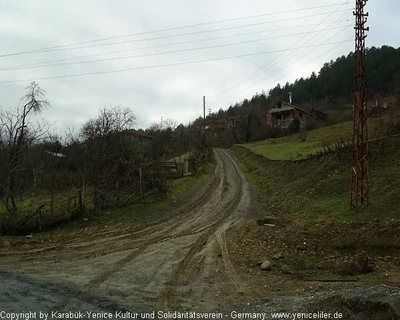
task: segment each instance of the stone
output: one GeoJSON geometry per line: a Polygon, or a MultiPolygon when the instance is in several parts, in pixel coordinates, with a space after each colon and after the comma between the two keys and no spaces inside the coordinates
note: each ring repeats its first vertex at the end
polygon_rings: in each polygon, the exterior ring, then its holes
{"type": "Polygon", "coordinates": [[[265,260],[261,265],[261,267],[260,265],[261,270],[268,271],[272,270],[272,264],[269,260],[265,260]]]}

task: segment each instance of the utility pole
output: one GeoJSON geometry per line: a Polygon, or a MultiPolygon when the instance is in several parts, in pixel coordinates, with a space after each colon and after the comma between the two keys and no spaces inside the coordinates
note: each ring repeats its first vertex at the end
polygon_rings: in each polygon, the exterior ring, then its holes
{"type": "Polygon", "coordinates": [[[206,98],[207,97],[203,96],[203,131],[205,135],[206,127],[206,115],[205,117],[206,111],[206,98]]]}
{"type": "Polygon", "coordinates": [[[351,194],[350,209],[356,211],[369,204],[369,173],[368,144],[367,111],[367,92],[366,69],[366,33],[370,28],[365,26],[367,22],[368,13],[364,13],[364,9],[368,0],[356,0],[356,11],[353,13],[356,21],[355,32],[355,61],[356,65],[355,78],[353,115],[353,159],[351,175],[351,194]]]}

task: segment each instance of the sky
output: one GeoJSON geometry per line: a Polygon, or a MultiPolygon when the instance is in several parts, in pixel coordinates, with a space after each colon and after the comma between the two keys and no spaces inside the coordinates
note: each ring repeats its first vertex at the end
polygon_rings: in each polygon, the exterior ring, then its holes
{"type": "MultiPolygon", "coordinates": [[[[88,120],[97,116],[99,108],[113,106],[128,108],[137,116],[137,128],[147,128],[150,124],[169,118],[185,124],[202,115],[203,96],[206,96],[207,113],[223,109],[263,91],[267,92],[279,83],[284,84],[318,71],[324,63],[352,51],[354,47],[354,19],[352,13],[355,1],[337,0],[322,1],[300,0],[267,1],[263,0],[145,0],[120,0],[116,1],[96,0],[30,0],[12,1],[0,0],[0,96],[0,110],[18,106],[30,82],[35,81],[45,90],[50,106],[39,115],[53,125],[52,131],[61,134],[69,127],[78,130],[88,120]]],[[[369,13],[367,46],[400,46],[400,36],[397,26],[397,19],[400,12],[400,0],[370,0],[365,8],[369,13]]]]}

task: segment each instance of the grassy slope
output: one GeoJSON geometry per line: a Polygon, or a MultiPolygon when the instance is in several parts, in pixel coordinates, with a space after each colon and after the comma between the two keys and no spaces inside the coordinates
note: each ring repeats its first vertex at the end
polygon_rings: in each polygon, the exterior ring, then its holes
{"type": "Polygon", "coordinates": [[[251,182],[258,190],[267,212],[271,214],[283,213],[291,215],[295,214],[300,216],[310,223],[315,223],[322,219],[333,219],[351,221],[369,220],[374,218],[389,219],[399,217],[400,197],[397,196],[400,190],[400,178],[398,173],[400,169],[400,139],[391,139],[382,148],[379,143],[372,144],[371,165],[371,205],[361,214],[349,214],[349,202],[350,168],[351,158],[348,150],[340,155],[332,154],[301,161],[272,161],[252,153],[238,147],[234,148],[234,153],[247,170],[247,174],[251,182]]]}
{"type": "MultiPolygon", "coordinates": [[[[348,141],[352,130],[352,122],[346,122],[335,125],[307,132],[306,140],[302,141],[298,134],[267,141],[261,141],[240,146],[252,152],[240,159],[248,169],[248,176],[260,190],[262,194],[268,194],[269,199],[276,197],[286,208],[287,213],[293,211],[305,217],[310,217],[310,221],[322,218],[337,218],[341,220],[353,220],[377,218],[387,219],[398,217],[398,208],[400,197],[395,196],[400,189],[398,177],[399,163],[399,138],[394,138],[379,140],[373,139],[370,145],[371,204],[363,215],[348,215],[351,156],[351,151],[347,149],[339,150],[335,153],[323,154],[323,146],[325,141],[331,144],[340,139],[348,141]],[[286,199],[286,194],[292,194],[292,198],[286,199]],[[263,157],[250,157],[254,154],[263,157]]],[[[374,117],[369,122],[370,135],[374,138],[393,133],[389,133],[386,128],[392,125],[394,119],[400,123],[400,110],[395,109],[380,117],[374,117]]]]}
{"type": "Polygon", "coordinates": [[[285,258],[277,265],[286,265],[303,274],[308,272],[350,274],[362,274],[365,270],[354,262],[358,253],[362,252],[378,259],[376,270],[397,270],[396,264],[400,261],[400,239],[398,235],[400,228],[400,174],[400,137],[371,142],[370,146],[371,154],[371,204],[367,209],[357,214],[349,212],[349,198],[351,151],[345,150],[335,153],[308,156],[320,150],[321,138],[330,133],[340,135],[351,127],[348,122],[337,126],[320,129],[308,133],[306,142],[301,142],[297,135],[277,139],[273,142],[260,142],[232,148],[232,152],[243,166],[250,181],[257,191],[261,209],[266,217],[270,218],[279,226],[273,229],[251,225],[241,235],[237,235],[238,241],[247,241],[251,243],[253,239],[265,239],[266,243],[275,243],[274,249],[259,248],[256,243],[248,252],[261,252],[257,258],[250,256],[246,259],[265,259],[265,255],[283,254],[285,258]],[[379,262],[386,256],[391,256],[388,264],[379,262]],[[297,252],[296,247],[304,244],[305,248],[297,252]],[[335,267],[331,266],[330,256],[334,257],[335,267]],[[288,161],[292,159],[301,160],[297,161],[288,161]]]}
{"type": "Polygon", "coordinates": [[[305,141],[301,141],[299,135],[293,135],[280,138],[246,144],[242,145],[244,147],[257,154],[259,154],[267,158],[275,160],[297,160],[304,159],[315,154],[323,149],[323,143],[324,139],[329,141],[334,137],[342,136],[344,138],[349,137],[352,129],[352,123],[350,122],[343,123],[307,132],[306,139],[305,141]]]}
{"type": "MultiPolygon", "coordinates": [[[[329,126],[299,134],[296,134],[275,139],[265,140],[239,145],[248,149],[254,153],[261,155],[269,159],[276,160],[302,160],[324,151],[324,146],[331,145],[340,139],[346,142],[351,142],[353,121],[340,123],[332,126],[329,126]]],[[[373,139],[393,134],[388,128],[393,125],[393,122],[397,122],[397,125],[400,125],[400,109],[396,108],[391,108],[384,115],[371,117],[368,122],[369,130],[369,137],[373,139]]]]}

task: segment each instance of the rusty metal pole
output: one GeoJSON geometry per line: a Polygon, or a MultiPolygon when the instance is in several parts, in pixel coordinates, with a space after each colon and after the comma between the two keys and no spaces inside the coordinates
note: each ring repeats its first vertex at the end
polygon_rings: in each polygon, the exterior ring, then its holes
{"type": "Polygon", "coordinates": [[[369,172],[368,149],[367,104],[366,56],[366,32],[370,30],[365,25],[367,21],[368,13],[364,13],[364,9],[368,0],[356,0],[356,9],[354,13],[356,22],[355,31],[355,61],[356,65],[355,76],[354,101],[353,112],[353,160],[351,176],[351,194],[350,209],[356,211],[368,205],[369,203],[369,172]]]}

